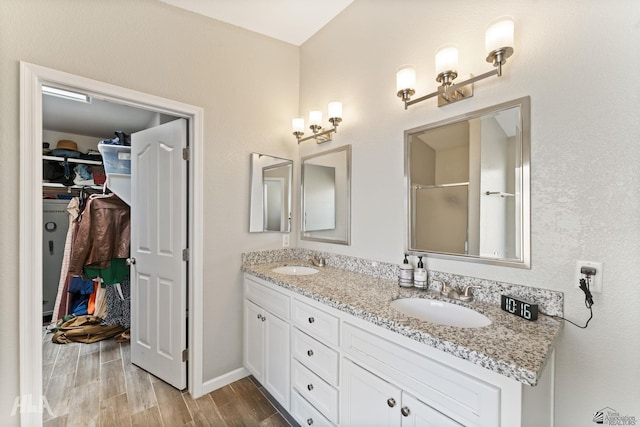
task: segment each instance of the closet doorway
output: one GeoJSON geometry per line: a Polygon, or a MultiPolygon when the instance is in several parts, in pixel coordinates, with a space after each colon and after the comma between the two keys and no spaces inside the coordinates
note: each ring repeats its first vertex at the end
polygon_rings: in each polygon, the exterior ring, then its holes
{"type": "MultiPolygon", "coordinates": [[[[202,229],[202,155],[202,109],[192,106],[134,91],[27,63],[21,63],[21,153],[20,294],[20,378],[21,394],[37,399],[42,393],[42,248],[42,162],[43,118],[42,85],[58,87],[84,93],[95,99],[180,118],[191,155],[187,155],[188,182],[185,187],[183,228],[185,241],[189,242],[189,262],[185,263],[184,274],[186,278],[189,313],[189,331],[181,330],[190,352],[187,373],[189,393],[196,398],[202,394],[202,237],[193,232],[202,229]]],[[[21,416],[24,424],[37,425],[41,423],[41,414],[25,414],[21,416]]],[[[133,268],[131,275],[137,274],[133,268]]]]}

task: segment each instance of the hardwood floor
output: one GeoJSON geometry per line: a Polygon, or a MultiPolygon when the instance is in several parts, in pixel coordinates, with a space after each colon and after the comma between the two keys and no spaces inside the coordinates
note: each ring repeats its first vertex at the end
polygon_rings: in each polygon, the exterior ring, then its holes
{"type": "Polygon", "coordinates": [[[51,341],[51,334],[44,334],[43,339],[43,388],[51,413],[45,408],[43,415],[44,426],[102,426],[106,427],[135,426],[179,426],[290,427],[291,425],[265,396],[264,388],[251,377],[242,379],[194,400],[187,391],[179,391],[134,365],[130,361],[130,343],[119,344],[112,339],[92,344],[56,344],[51,341]]]}

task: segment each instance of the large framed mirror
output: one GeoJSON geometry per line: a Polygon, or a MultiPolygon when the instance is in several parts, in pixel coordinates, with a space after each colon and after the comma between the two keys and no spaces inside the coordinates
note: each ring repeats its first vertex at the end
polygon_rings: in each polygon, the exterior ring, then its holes
{"type": "Polygon", "coordinates": [[[351,145],[347,145],[338,148],[303,157],[301,165],[301,239],[348,245],[350,244],[351,166],[351,145]]]}
{"type": "Polygon", "coordinates": [[[292,160],[285,159],[258,153],[251,153],[251,160],[250,223],[249,232],[291,232],[291,208],[292,160]]]}
{"type": "Polygon", "coordinates": [[[530,98],[525,97],[443,121],[405,131],[405,200],[407,219],[407,253],[525,268],[530,267],[530,98]]]}

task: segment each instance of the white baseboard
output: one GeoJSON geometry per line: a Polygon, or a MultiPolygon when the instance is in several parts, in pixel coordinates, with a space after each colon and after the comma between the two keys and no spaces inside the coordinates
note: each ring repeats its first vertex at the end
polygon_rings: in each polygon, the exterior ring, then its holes
{"type": "Polygon", "coordinates": [[[242,367],[225,374],[204,382],[202,385],[202,390],[203,394],[207,394],[211,392],[250,375],[250,372],[246,368],[242,367]]]}

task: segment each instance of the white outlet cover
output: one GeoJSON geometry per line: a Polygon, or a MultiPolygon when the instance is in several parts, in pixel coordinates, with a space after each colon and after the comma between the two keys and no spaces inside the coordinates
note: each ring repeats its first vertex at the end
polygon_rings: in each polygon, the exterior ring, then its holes
{"type": "Polygon", "coordinates": [[[282,237],[282,246],[285,247],[289,247],[290,245],[290,238],[289,234],[283,234],[282,237]]]}
{"type": "Polygon", "coordinates": [[[579,280],[587,277],[581,273],[581,267],[591,267],[596,270],[596,274],[590,278],[590,286],[589,286],[591,293],[602,293],[603,283],[603,263],[599,262],[585,261],[577,261],[576,264],[575,277],[575,281],[574,286],[579,289],[579,280]]]}

